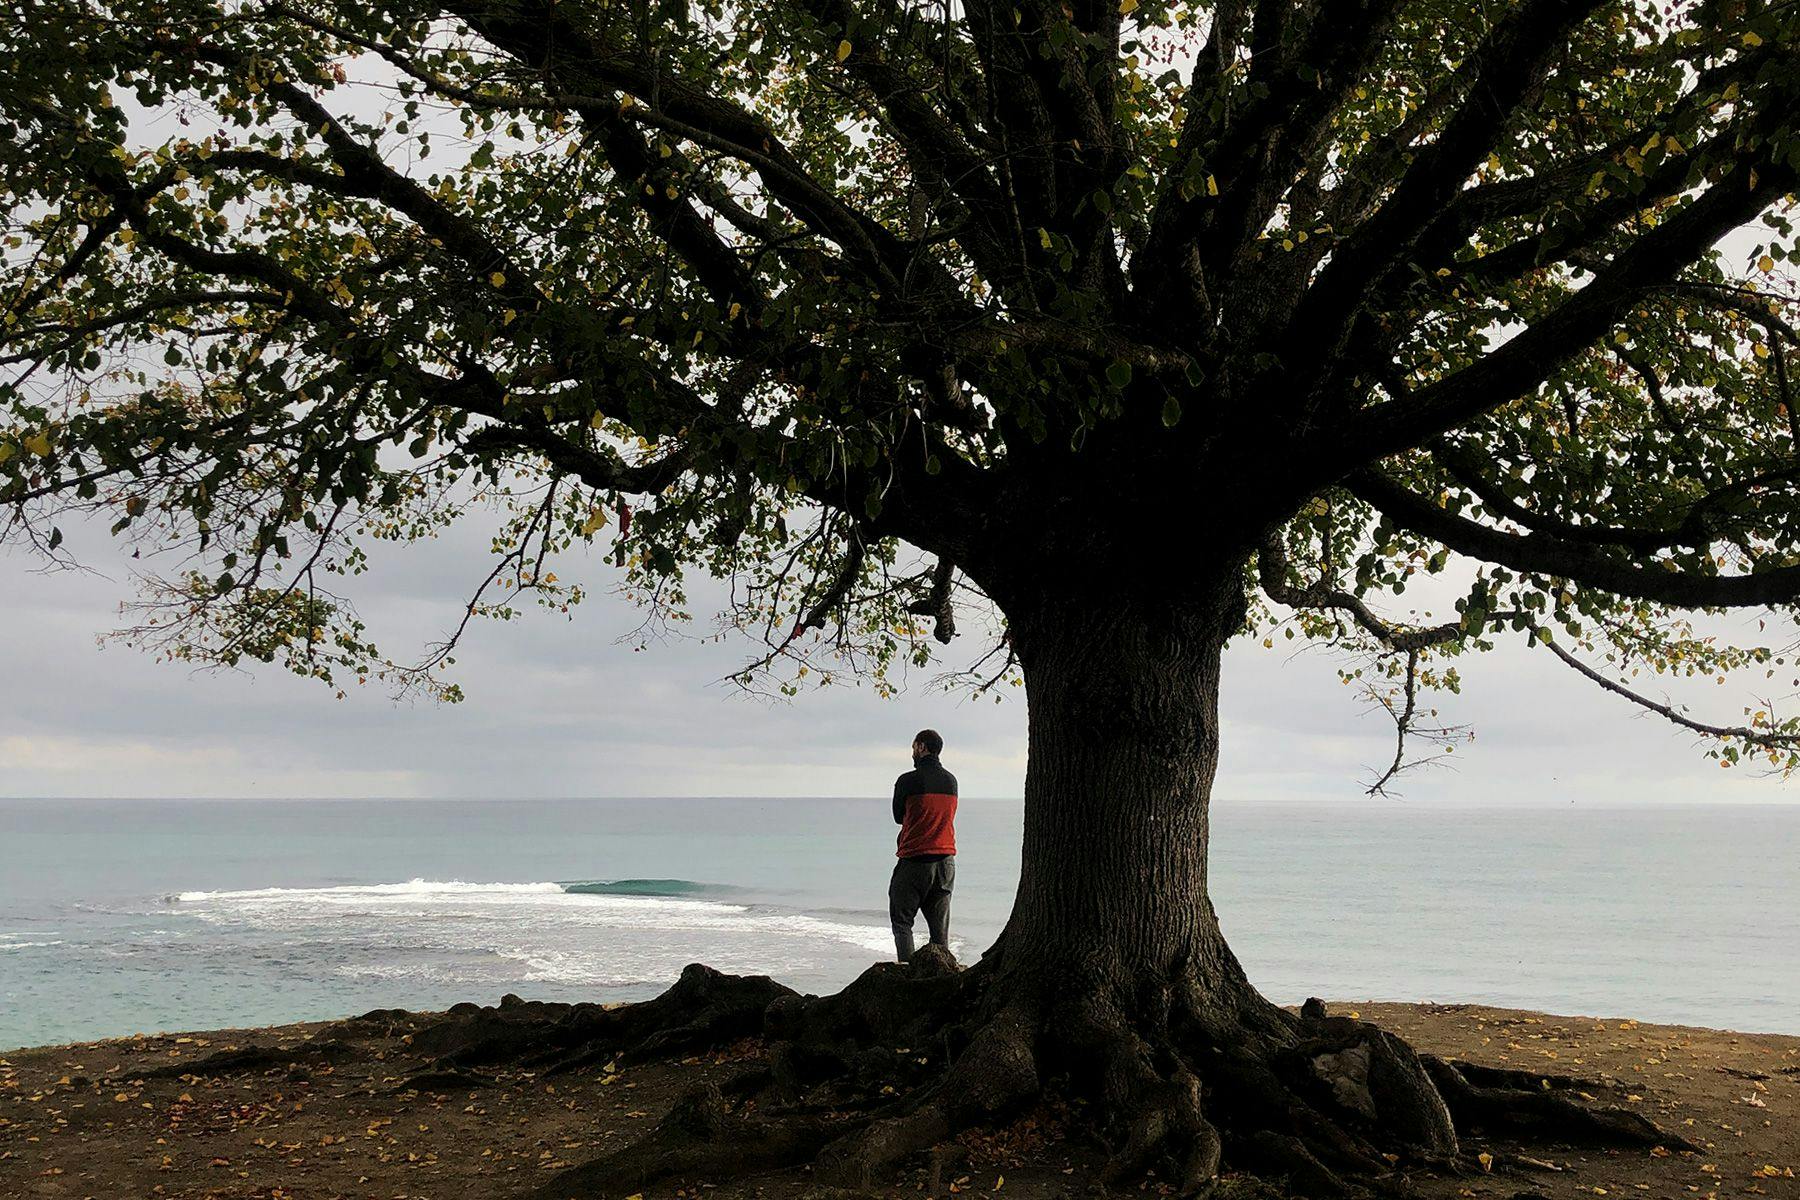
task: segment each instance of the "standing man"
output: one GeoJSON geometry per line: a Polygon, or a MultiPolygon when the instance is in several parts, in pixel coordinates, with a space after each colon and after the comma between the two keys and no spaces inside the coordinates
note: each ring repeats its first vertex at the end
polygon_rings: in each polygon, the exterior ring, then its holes
{"type": "Polygon", "coordinates": [[[928,924],[931,942],[949,948],[949,908],[955,873],[954,819],[958,801],[958,780],[939,763],[944,739],[934,730],[920,730],[912,744],[913,769],[897,778],[893,798],[893,816],[899,827],[896,867],[890,884],[890,915],[899,962],[907,963],[914,949],[913,921],[922,907],[928,924]]]}

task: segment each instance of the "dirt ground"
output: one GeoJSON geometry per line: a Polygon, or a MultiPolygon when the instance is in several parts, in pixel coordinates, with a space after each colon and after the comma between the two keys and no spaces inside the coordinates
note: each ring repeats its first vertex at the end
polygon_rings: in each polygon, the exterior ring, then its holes
{"type": "MultiPolygon", "coordinates": [[[[415,1014],[388,1019],[144,1037],[16,1051],[0,1057],[0,1197],[142,1200],[501,1200],[534,1192],[565,1167],[600,1156],[649,1128],[688,1085],[727,1076],[761,1051],[754,1041],[702,1058],[547,1080],[516,1070],[471,1079],[437,1074],[409,1045],[415,1014]]],[[[1576,1150],[1543,1143],[1521,1146],[1467,1139],[1490,1169],[1462,1176],[1414,1176],[1424,1197],[1694,1197],[1709,1200],[1758,1195],[1800,1198],[1800,1038],[1647,1024],[1615,1018],[1561,1017],[1478,1006],[1338,1003],[1332,1012],[1361,1014],[1442,1057],[1591,1078],[1595,1102],[1630,1106],[1706,1149],[1702,1154],[1576,1150]]],[[[734,1181],[684,1180],[644,1189],[643,1200],[901,1197],[998,1194],[1032,1200],[1159,1194],[1154,1178],[1110,1190],[1096,1182],[1100,1148],[1063,1134],[1067,1114],[1047,1106],[999,1133],[966,1135],[958,1151],[910,1166],[891,1186],[865,1191],[814,1186],[803,1169],[734,1181]]]]}

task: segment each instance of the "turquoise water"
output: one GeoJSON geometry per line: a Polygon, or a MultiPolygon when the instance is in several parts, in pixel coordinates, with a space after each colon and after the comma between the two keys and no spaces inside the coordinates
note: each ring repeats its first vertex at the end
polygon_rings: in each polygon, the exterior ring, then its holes
{"type": "MultiPolygon", "coordinates": [[[[430,1008],[513,993],[543,999],[629,999],[655,994],[690,960],[737,972],[766,972],[806,991],[833,989],[891,950],[884,909],[893,830],[885,798],[502,801],[0,801],[0,1048],[154,1031],[321,1019],[386,1006],[430,1008]]],[[[1213,893],[1228,935],[1254,981],[1283,1002],[1311,995],[1486,1003],[1800,1034],[1800,807],[1437,809],[1410,805],[1218,805],[1214,806],[1213,893]]],[[[1017,880],[1019,802],[964,800],[959,817],[959,870],[952,924],[960,956],[973,959],[999,932],[1017,880]]]]}

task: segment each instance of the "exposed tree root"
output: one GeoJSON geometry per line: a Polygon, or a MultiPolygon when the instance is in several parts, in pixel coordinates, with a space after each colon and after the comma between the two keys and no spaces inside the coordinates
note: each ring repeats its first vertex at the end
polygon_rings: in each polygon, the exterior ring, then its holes
{"type": "Polygon", "coordinates": [[[536,1192],[542,1200],[588,1200],[632,1193],[662,1178],[679,1177],[714,1179],[796,1164],[813,1158],[845,1126],[819,1120],[761,1120],[730,1112],[718,1087],[703,1084],[685,1093],[652,1131],[627,1148],[597,1162],[565,1172],[536,1192]]]}
{"type": "Polygon", "coordinates": [[[251,1047],[221,1051],[196,1060],[172,1062],[132,1074],[132,1078],[150,1079],[188,1076],[209,1077],[244,1074],[278,1068],[292,1068],[302,1064],[344,1059],[353,1053],[350,1048],[332,1041],[319,1040],[288,1047],[251,1047]]]}
{"type": "Polygon", "coordinates": [[[1460,1068],[1440,1059],[1426,1057],[1426,1064],[1437,1086],[1459,1123],[1497,1133],[1531,1136],[1563,1144],[1639,1147],[1661,1146],[1669,1150],[1699,1151],[1699,1147],[1678,1135],[1664,1131],[1637,1112],[1619,1107],[1591,1108],[1576,1103],[1550,1090],[1476,1086],[1460,1068]]]}
{"type": "Polygon", "coordinates": [[[498,1009],[458,1010],[414,1036],[446,1064],[510,1059],[560,1070],[719,1046],[761,1033],[764,1061],[688,1093],[652,1131],[630,1147],[561,1175],[540,1191],[543,1198],[624,1196],[664,1177],[710,1180],[811,1163],[816,1184],[868,1188],[911,1162],[923,1164],[966,1130],[1003,1124],[1047,1094],[1069,1099],[1105,1152],[1107,1175],[1128,1187],[1150,1172],[1182,1196],[1269,1191],[1316,1198],[1409,1194],[1408,1172],[1475,1169],[1460,1152],[1458,1130],[1571,1144],[1693,1148],[1627,1109],[1586,1107],[1561,1094],[1587,1081],[1472,1066],[1420,1055],[1393,1034],[1310,1003],[1300,1017],[1270,1006],[1245,985],[1218,992],[1192,977],[1122,995],[1082,980],[1022,981],[988,964],[966,972],[934,946],[904,965],[879,963],[833,997],[800,996],[764,978],[737,979],[694,965],[657,1000],[613,1009],[507,1001],[498,1009]],[[1249,1174],[1262,1183],[1219,1182],[1222,1169],[1249,1174]]]}
{"type": "Polygon", "coordinates": [[[797,994],[765,976],[727,976],[702,964],[691,964],[667,992],[643,1003],[617,1006],[528,1002],[509,995],[495,1009],[462,1004],[415,1034],[415,1049],[436,1054],[441,1065],[453,1067],[508,1061],[557,1073],[615,1059],[625,1063],[723,1044],[762,1032],[765,1011],[776,1000],[797,994]]]}
{"type": "Polygon", "coordinates": [[[1444,1060],[1469,1082],[1477,1086],[1538,1090],[1561,1089],[1613,1090],[1619,1086],[1615,1083],[1598,1079],[1560,1074],[1546,1074],[1507,1068],[1499,1068],[1458,1060],[1444,1060]]]}
{"type": "Polygon", "coordinates": [[[1112,1150],[1105,1171],[1114,1182],[1141,1176],[1148,1170],[1165,1165],[1181,1194],[1190,1194],[1216,1175],[1223,1149],[1219,1134],[1202,1112],[1202,1084],[1187,1064],[1161,1054],[1109,1005],[1086,1001],[1064,1012],[1064,1028],[1075,1053],[1074,1068],[1087,1075],[1100,1101],[1112,1150]]]}
{"type": "Polygon", "coordinates": [[[1040,1085],[1033,1050],[1035,1030],[1023,1014],[1008,1011],[985,1026],[940,1080],[896,1105],[896,1112],[834,1141],[820,1157],[820,1173],[829,1180],[865,1186],[909,1155],[937,1145],[964,1129],[1009,1116],[1039,1095],[1040,1085]]]}

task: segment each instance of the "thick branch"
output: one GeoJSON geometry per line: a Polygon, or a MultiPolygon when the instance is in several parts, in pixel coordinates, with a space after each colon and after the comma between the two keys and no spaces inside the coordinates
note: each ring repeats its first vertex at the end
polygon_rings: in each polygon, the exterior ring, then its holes
{"type": "Polygon", "coordinates": [[[1295,313],[1291,331],[1316,347],[1322,358],[1333,358],[1365,295],[1370,280],[1385,275],[1388,265],[1406,260],[1417,237],[1459,192],[1477,164],[1489,153],[1505,123],[1538,86],[1571,32],[1598,6],[1598,0],[1528,0],[1504,17],[1473,55],[1479,66],[1467,98],[1431,145],[1419,152],[1393,192],[1374,214],[1341,243],[1295,313]]]}
{"type": "Polygon", "coordinates": [[[1416,391],[1326,425],[1312,440],[1316,450],[1336,461],[1373,462],[1428,441],[1536,388],[1570,357],[1600,338],[1644,289],[1663,284],[1733,229],[1743,224],[1794,186],[1795,171],[1785,164],[1740,160],[1725,176],[1682,209],[1614,257],[1610,265],[1551,312],[1473,364],[1416,391]]]}
{"type": "Polygon", "coordinates": [[[1625,561],[1597,549],[1538,533],[1517,536],[1453,514],[1373,471],[1363,469],[1345,481],[1349,490],[1400,527],[1434,540],[1466,556],[1533,575],[1564,578],[1621,595],[1688,608],[1776,606],[1800,601],[1800,566],[1781,567],[1749,575],[1711,576],[1674,568],[1657,559],[1625,561]]]}
{"type": "Polygon", "coordinates": [[[1431,446],[1432,456],[1456,482],[1478,497],[1489,510],[1532,531],[1568,541],[1621,547],[1646,556],[1678,545],[1705,546],[1710,537],[1703,519],[1718,492],[1694,503],[1681,525],[1670,528],[1579,524],[1525,507],[1482,470],[1480,457],[1456,444],[1442,439],[1431,446]]]}
{"type": "Polygon", "coordinates": [[[1395,626],[1381,619],[1357,596],[1321,580],[1304,586],[1291,583],[1291,566],[1278,532],[1266,537],[1257,559],[1260,586],[1270,598],[1290,608],[1326,609],[1344,612],[1363,630],[1392,651],[1410,652],[1455,641],[1467,632],[1461,620],[1435,626],[1411,629],[1395,626]]]}

